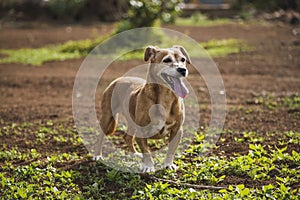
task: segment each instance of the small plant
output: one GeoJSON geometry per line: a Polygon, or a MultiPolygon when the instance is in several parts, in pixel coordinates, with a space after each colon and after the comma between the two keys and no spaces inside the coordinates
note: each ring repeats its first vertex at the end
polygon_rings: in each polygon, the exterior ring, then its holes
{"type": "MultiPolygon", "coordinates": [[[[93,162],[81,143],[77,141],[78,136],[73,127],[60,121],[48,121],[41,123],[4,123],[0,129],[0,140],[9,137],[13,141],[17,141],[14,147],[2,145],[0,152],[0,196],[4,199],[129,199],[232,199],[299,199],[300,190],[298,186],[300,178],[300,153],[298,147],[300,136],[299,132],[295,131],[278,132],[272,133],[273,138],[276,134],[279,138],[271,145],[264,144],[265,140],[261,140],[261,135],[253,131],[246,131],[237,134],[233,131],[229,130],[224,131],[224,134],[236,135],[236,139],[243,139],[248,144],[248,153],[229,155],[219,152],[216,156],[213,152],[204,156],[199,156],[197,151],[201,151],[201,146],[205,140],[205,132],[189,131],[195,136],[193,142],[181,156],[175,161],[180,170],[163,170],[147,175],[128,173],[109,168],[102,164],[93,162]],[[38,138],[38,142],[34,139],[29,144],[38,147],[29,149],[26,145],[27,138],[38,138]],[[230,181],[231,177],[241,181],[233,185],[230,181]],[[17,140],[21,134],[24,139],[23,143],[17,140]],[[197,188],[202,185],[206,186],[206,190],[197,188]],[[51,147],[51,151],[45,150],[45,146],[51,147]],[[223,186],[219,189],[213,188],[216,186],[223,186]],[[38,136],[39,132],[44,134],[38,136]],[[61,149],[66,146],[70,148],[61,149]],[[280,145],[282,141],[286,142],[280,145]]],[[[94,132],[87,128],[86,132],[94,132]]],[[[264,134],[266,139],[270,134],[264,134]]],[[[218,150],[218,146],[213,150],[218,150]]]]}

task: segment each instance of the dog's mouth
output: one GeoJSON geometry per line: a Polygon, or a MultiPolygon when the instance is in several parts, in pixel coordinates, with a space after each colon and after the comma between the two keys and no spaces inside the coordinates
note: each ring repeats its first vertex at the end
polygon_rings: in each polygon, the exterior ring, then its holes
{"type": "Polygon", "coordinates": [[[171,76],[165,73],[160,74],[165,81],[172,89],[177,95],[183,98],[185,98],[189,92],[187,88],[181,79],[177,77],[171,76]]]}

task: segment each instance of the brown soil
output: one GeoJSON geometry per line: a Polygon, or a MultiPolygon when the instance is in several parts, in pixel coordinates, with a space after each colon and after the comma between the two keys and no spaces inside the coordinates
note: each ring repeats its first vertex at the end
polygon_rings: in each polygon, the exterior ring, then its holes
{"type": "MultiPolygon", "coordinates": [[[[213,39],[240,38],[256,48],[253,52],[242,52],[238,54],[233,54],[223,58],[214,59],[222,75],[226,89],[227,103],[227,115],[224,130],[242,134],[243,131],[254,131],[261,134],[291,130],[300,131],[300,111],[283,107],[273,110],[254,102],[255,97],[267,94],[279,97],[297,94],[300,90],[300,36],[293,35],[292,30],[296,27],[275,24],[267,26],[249,25],[225,25],[207,28],[166,26],[170,28],[186,33],[198,41],[205,41],[213,39]]],[[[44,122],[48,120],[60,121],[67,126],[73,126],[72,117],[72,91],[76,73],[84,59],[78,59],[59,62],[52,62],[46,63],[39,67],[17,64],[0,64],[0,71],[0,103],[0,124],[30,122],[44,122]]],[[[7,48],[38,47],[63,42],[71,39],[75,40],[95,37],[96,34],[105,34],[112,30],[112,25],[74,25],[54,27],[47,25],[27,27],[8,27],[0,29],[0,49],[7,48]]],[[[200,102],[204,107],[201,114],[201,124],[204,126],[208,124],[210,116],[208,92],[203,82],[199,82],[195,74],[191,73],[188,79],[195,88],[199,88],[200,102]]],[[[229,156],[235,153],[244,153],[248,151],[248,145],[235,142],[234,137],[230,134],[224,134],[225,142],[219,142],[220,147],[215,153],[223,151],[229,156]]],[[[143,62],[135,59],[134,61],[118,62],[113,64],[111,69],[105,75],[105,85],[114,78],[123,73],[132,66],[143,62]]],[[[17,145],[19,140],[10,140],[1,138],[1,141],[13,146],[17,145]]],[[[235,177],[229,178],[225,181],[232,184],[244,182],[235,177]]],[[[265,140],[265,144],[270,144],[277,139],[278,135],[274,136],[265,140]]],[[[299,146],[295,146],[294,149],[300,150],[299,146]]],[[[47,149],[44,144],[43,149],[47,149]]]]}

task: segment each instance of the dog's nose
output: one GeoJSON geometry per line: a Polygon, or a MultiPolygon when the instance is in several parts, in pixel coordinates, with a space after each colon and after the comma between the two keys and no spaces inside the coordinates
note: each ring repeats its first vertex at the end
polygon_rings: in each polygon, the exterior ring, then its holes
{"type": "Polygon", "coordinates": [[[186,71],[188,71],[184,68],[177,68],[177,70],[181,75],[186,76],[186,71]]]}

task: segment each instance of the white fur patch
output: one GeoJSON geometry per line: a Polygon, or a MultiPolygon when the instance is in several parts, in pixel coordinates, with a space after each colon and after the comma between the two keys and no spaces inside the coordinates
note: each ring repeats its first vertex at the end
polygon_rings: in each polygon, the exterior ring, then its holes
{"type": "Polygon", "coordinates": [[[103,160],[103,157],[100,155],[96,156],[93,156],[92,160],[94,161],[103,160]]]}
{"type": "Polygon", "coordinates": [[[155,170],[154,165],[153,164],[149,165],[143,164],[143,165],[141,169],[142,173],[154,172],[155,170]]]}
{"type": "Polygon", "coordinates": [[[167,168],[173,170],[177,170],[178,168],[177,164],[176,166],[173,162],[171,163],[164,163],[164,168],[167,168]]]}

